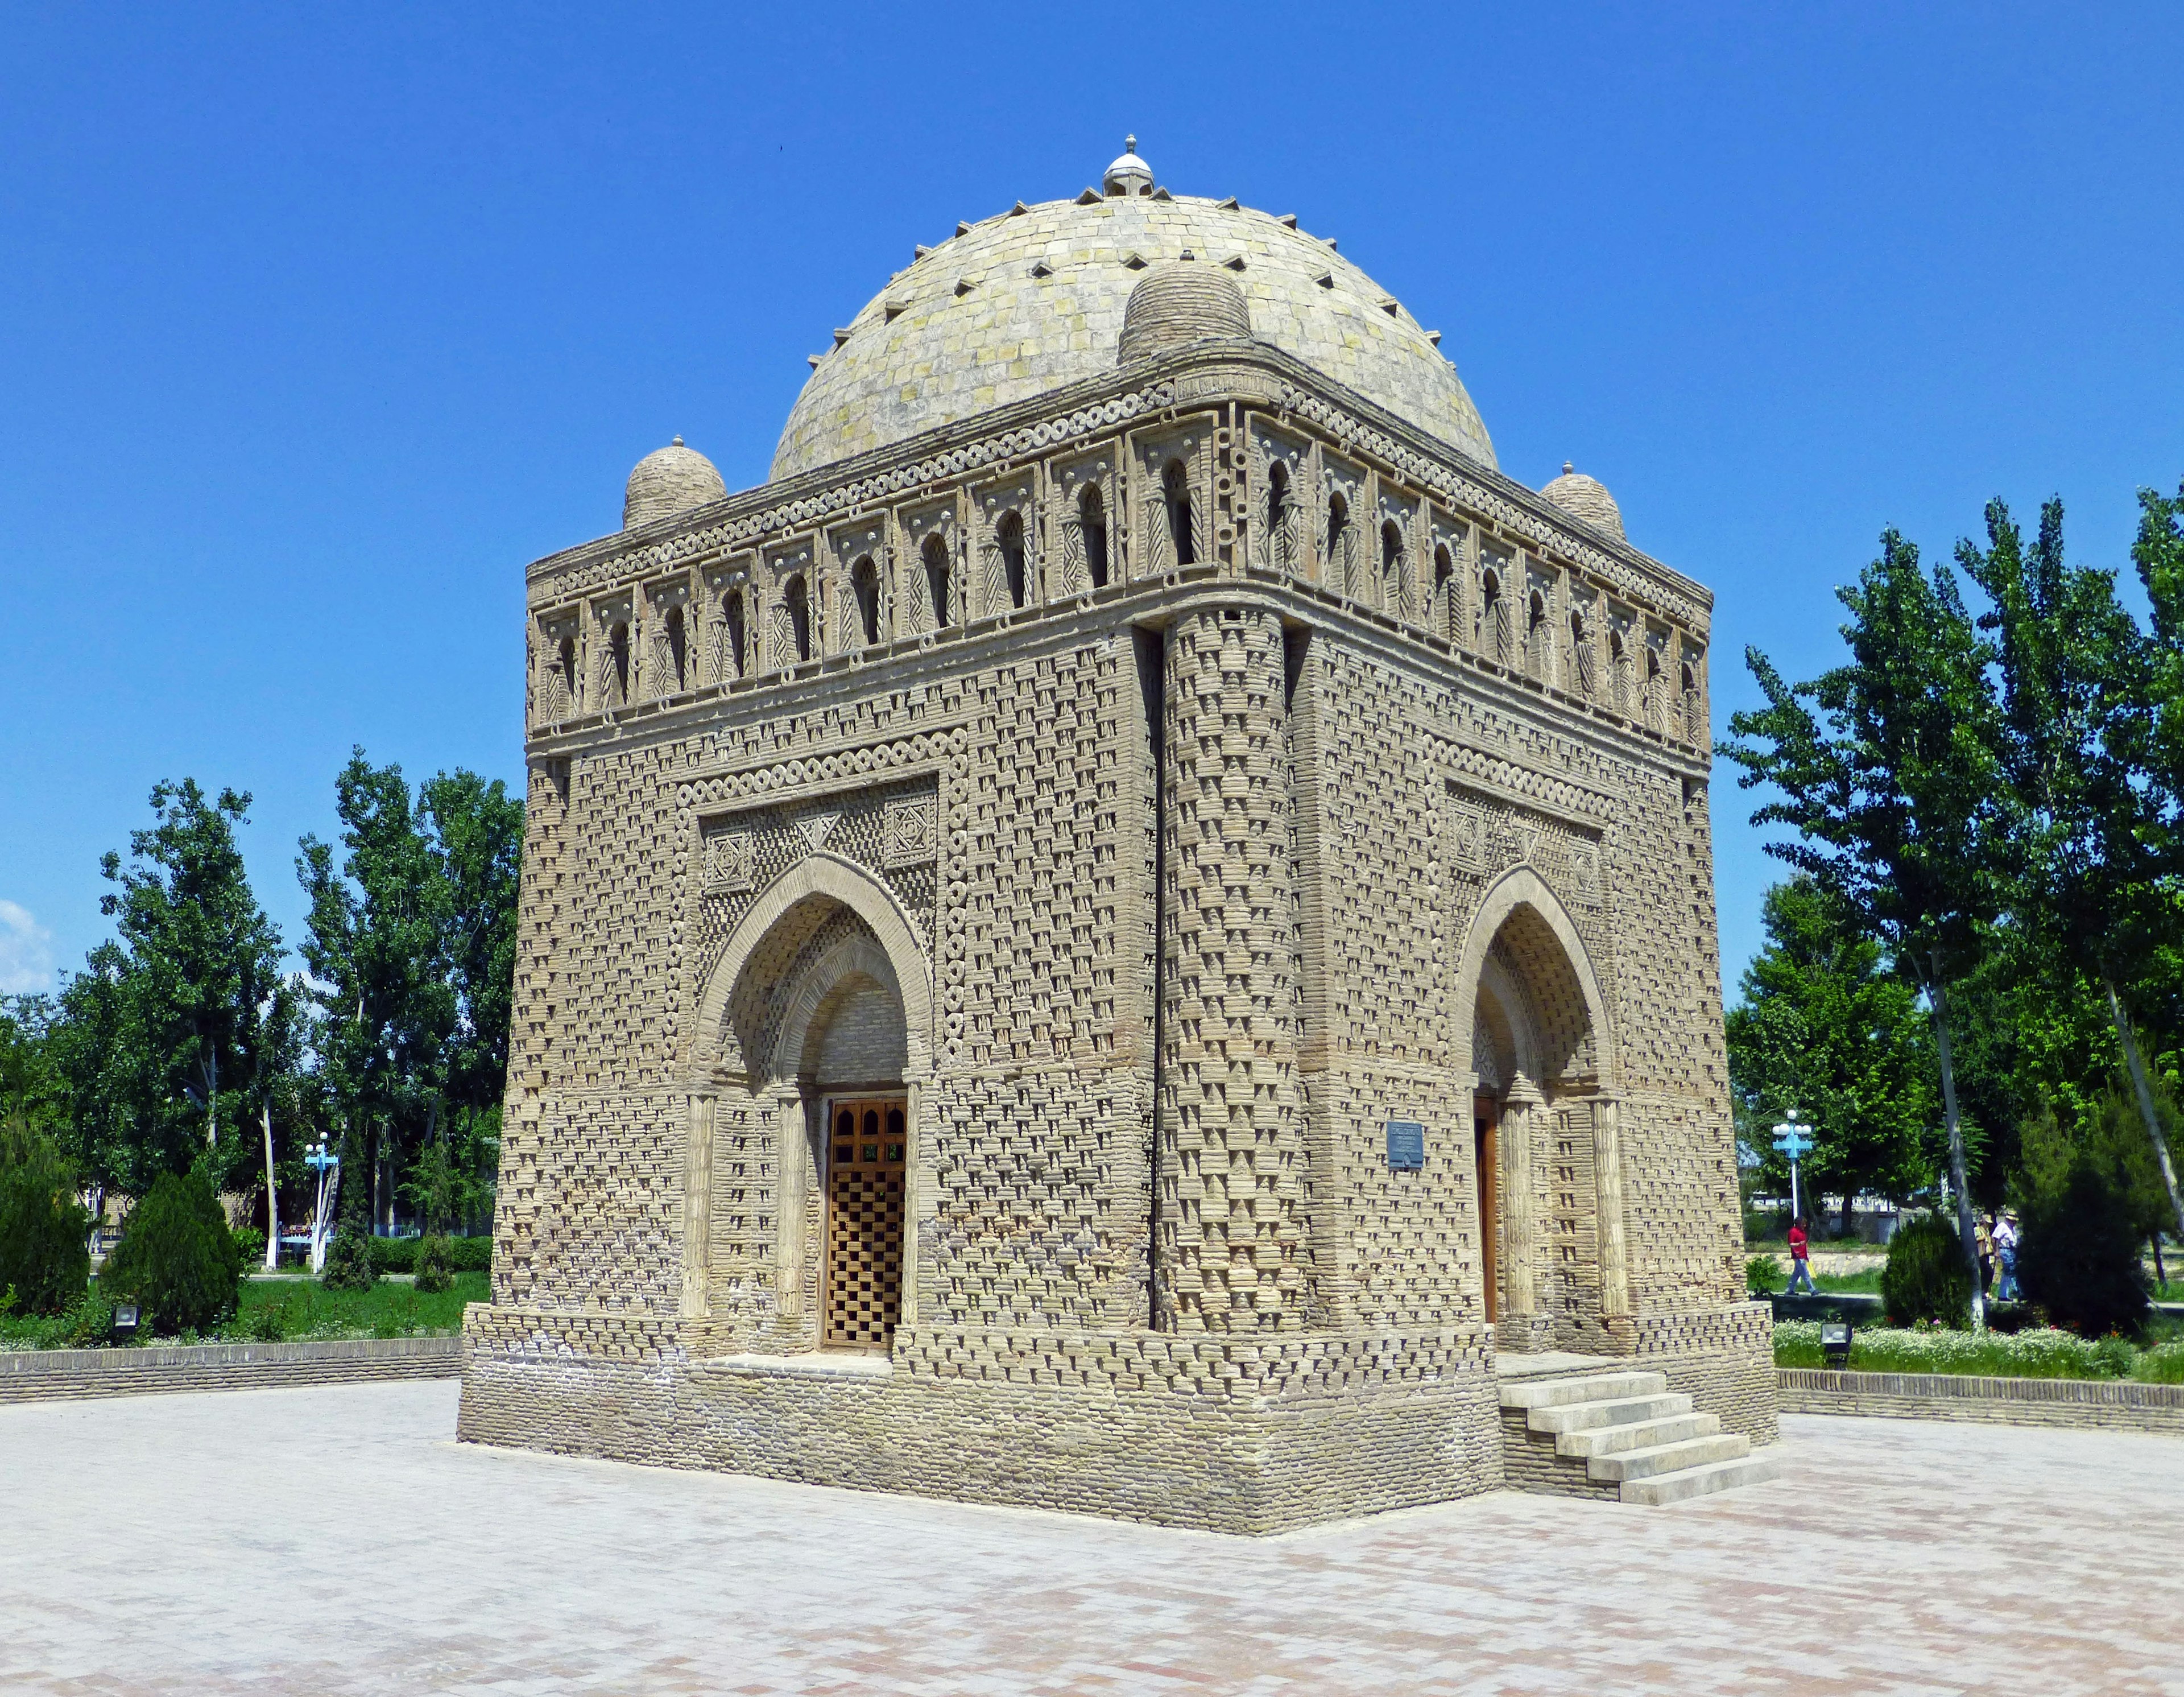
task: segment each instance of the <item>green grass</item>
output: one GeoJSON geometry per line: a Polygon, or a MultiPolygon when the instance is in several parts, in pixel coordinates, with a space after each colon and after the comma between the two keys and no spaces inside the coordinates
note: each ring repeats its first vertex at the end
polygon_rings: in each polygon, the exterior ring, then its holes
{"type": "Polygon", "coordinates": [[[455,1335],[460,1331],[465,1303],[488,1301],[488,1277],[483,1273],[455,1274],[451,1289],[437,1294],[421,1294],[409,1283],[382,1280],[369,1292],[330,1291],[313,1281],[246,1281],[242,1287],[239,1313],[214,1335],[225,1339],[248,1340],[277,1324],[282,1339],[455,1335]]]}
{"type": "Polygon", "coordinates": [[[1814,1281],[1821,1292],[1826,1293],[1880,1294],[1881,1269],[1876,1267],[1850,1274],[1815,1273],[1814,1281]]]}
{"type": "MultiPolygon", "coordinates": [[[[1854,1329],[1848,1368],[1853,1371],[1943,1374],[1999,1377],[2137,1381],[2166,1384],[2184,1383],[2184,1338],[2164,1338],[2168,1328],[2150,1328],[2145,1348],[2116,1337],[2092,1341],[2045,1326],[2014,1334],[1978,1334],[1935,1328],[1903,1329],[1872,1327],[1854,1329]]],[[[1774,1360],[1780,1367],[1826,1367],[1820,1345],[1819,1321],[1778,1321],[1774,1327],[1774,1360]]]]}
{"type": "MultiPolygon", "coordinates": [[[[489,1280],[484,1273],[460,1273],[447,1292],[421,1295],[411,1284],[382,1280],[368,1292],[332,1291],[310,1280],[244,1281],[236,1316],[207,1333],[179,1340],[237,1342],[445,1336],[459,1333],[465,1303],[488,1300],[489,1280]]],[[[95,1287],[80,1315],[53,1319],[0,1317],[0,1349],[49,1349],[105,1343],[95,1287]]],[[[179,1341],[139,1337],[138,1343],[179,1341]]]]}

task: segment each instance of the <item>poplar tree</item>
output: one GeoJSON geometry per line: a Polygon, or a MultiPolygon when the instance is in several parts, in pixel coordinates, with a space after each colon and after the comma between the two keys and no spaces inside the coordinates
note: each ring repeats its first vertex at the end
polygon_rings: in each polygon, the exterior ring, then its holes
{"type": "Polygon", "coordinates": [[[1814,879],[1925,996],[1934,1030],[1959,1238],[1974,1275],[1973,1324],[1984,1329],[1975,1231],[1953,1063],[1949,989],[1974,963],[2000,905],[2006,874],[2008,792],[2000,762],[1998,710],[1986,675],[1994,659],[1946,567],[1927,575],[1912,544],[1892,529],[1882,535],[1880,555],[1837,595],[1852,617],[1841,628],[1851,660],[1793,689],[1756,647],[1746,653],[1767,706],[1733,715],[1721,753],[1743,768],[1742,787],[1770,786],[1779,796],[1754,811],[1754,825],[1788,825],[1797,836],[1768,843],[1768,851],[1814,879]]]}
{"type": "Polygon", "coordinates": [[[2043,505],[2037,537],[2029,548],[2004,503],[1996,500],[1986,510],[1986,549],[1960,542],[1958,561],[1993,603],[1981,626],[1998,634],[2003,765],[2017,807],[2011,914],[2042,957],[2100,985],[2179,1233],[2184,1238],[2184,1206],[2127,1002],[2173,924],[2171,801],[2154,772],[2155,654],[2137,622],[2118,600],[2114,573],[2066,563],[2060,500],[2043,505]]]}
{"type": "Polygon", "coordinates": [[[1864,1188],[1901,1197],[1931,1175],[1923,1145],[1935,1108],[1934,1047],[1914,991],[1890,969],[1879,945],[1846,920],[1830,895],[1811,879],[1800,876],[1774,885],[1763,900],[1763,921],[1769,941],[1742,975],[1740,1004],[1726,1014],[1730,1080],[1752,1141],[1770,1175],[1786,1184],[1787,1163],[1768,1147],[1767,1128],[1793,1111],[1814,1128],[1814,1147],[1803,1163],[1810,1197],[1830,1183],[1841,1190],[1841,1230],[1849,1230],[1852,1197],[1864,1188]]]}
{"type": "Polygon", "coordinates": [[[63,1008],[83,1014],[87,1028],[60,1048],[76,1104],[90,1119],[79,1136],[94,1177],[108,1177],[141,1195],[162,1172],[182,1173],[203,1158],[217,1185],[254,1164],[255,1140],[242,1134],[242,1117],[261,1086],[262,1061],[278,1047],[264,1028],[279,999],[282,948],[278,931],[252,893],[236,833],[247,820],[251,797],[230,789],[209,798],[194,780],[160,784],[151,792],[153,826],[132,834],[128,860],[114,851],[103,857],[102,874],[115,887],[102,898],[102,911],[115,920],[116,941],[92,952],[86,974],[63,991],[63,1008]]]}

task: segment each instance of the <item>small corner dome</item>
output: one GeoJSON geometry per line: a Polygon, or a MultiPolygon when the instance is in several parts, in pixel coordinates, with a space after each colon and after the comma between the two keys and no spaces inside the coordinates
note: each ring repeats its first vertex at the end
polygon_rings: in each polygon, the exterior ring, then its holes
{"type": "Polygon", "coordinates": [[[718,471],[705,456],[685,446],[679,434],[671,444],[645,456],[632,471],[627,483],[623,528],[627,530],[725,497],[727,490],[718,471]]]}
{"type": "Polygon", "coordinates": [[[1574,464],[1566,461],[1562,473],[1543,487],[1540,494],[1569,515],[1596,529],[1627,541],[1618,505],[1605,486],[1590,476],[1574,472],[1574,464]]]}
{"type": "Polygon", "coordinates": [[[1253,331],[1245,294],[1234,279],[1218,266],[1188,259],[1154,268],[1135,284],[1128,298],[1119,339],[1118,362],[1123,364],[1211,338],[1250,338],[1253,331]]]}
{"type": "Polygon", "coordinates": [[[1154,177],[1150,165],[1135,154],[1135,137],[1132,135],[1126,137],[1126,151],[1108,166],[1103,176],[1102,191],[1110,195],[1128,196],[1149,194],[1154,187],[1154,177]]]}

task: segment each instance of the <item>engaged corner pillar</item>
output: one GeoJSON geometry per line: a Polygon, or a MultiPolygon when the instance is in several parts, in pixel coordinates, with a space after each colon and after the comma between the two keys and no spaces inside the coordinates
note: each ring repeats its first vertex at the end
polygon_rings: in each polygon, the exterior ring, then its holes
{"type": "Polygon", "coordinates": [[[1628,1318],[1630,1308],[1620,1148],[1618,1103],[1613,1097],[1602,1096],[1593,1102],[1594,1159],[1596,1193],[1596,1225],[1602,1319],[1628,1318]]]}
{"type": "Polygon", "coordinates": [[[688,1100],[684,1186],[682,1276],[680,1313],[685,1320],[703,1320],[710,1317],[710,1255],[711,1229],[711,1181],[716,1098],[710,1095],[693,1095],[688,1100]]]}
{"type": "Polygon", "coordinates": [[[1502,1276],[1507,1319],[1528,1320],[1537,1313],[1537,1182],[1534,1144],[1546,1098],[1537,1085],[1520,1073],[1513,1075],[1505,1094],[1501,1117],[1502,1163],[1507,1182],[1503,1214],[1507,1264],[1502,1276]]]}
{"type": "Polygon", "coordinates": [[[1290,862],[1284,638],[1278,617],[1257,608],[1206,608],[1183,614],[1164,634],[1163,834],[1165,862],[1161,970],[1161,1264],[1181,1331],[1302,1326],[1310,1298],[1304,1205],[1306,1154],[1297,1078],[1300,1004],[1292,961],[1295,890],[1290,862]]]}

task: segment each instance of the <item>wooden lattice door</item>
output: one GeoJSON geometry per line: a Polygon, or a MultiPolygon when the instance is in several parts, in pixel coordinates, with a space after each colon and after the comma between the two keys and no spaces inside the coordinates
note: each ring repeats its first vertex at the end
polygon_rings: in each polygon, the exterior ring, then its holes
{"type": "Polygon", "coordinates": [[[906,1172],[906,1102],[900,1098],[838,1102],[833,1105],[828,1172],[827,1253],[825,1342],[831,1345],[883,1351],[890,1346],[900,1311],[906,1172]]]}

